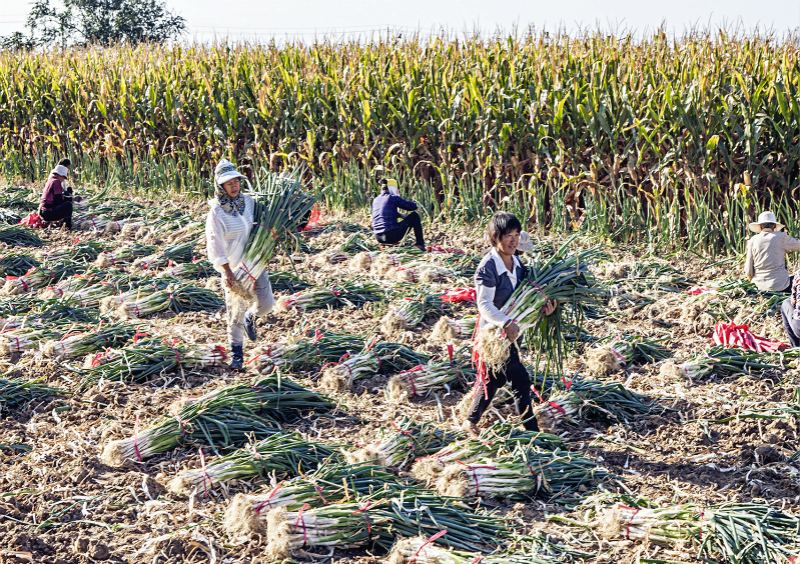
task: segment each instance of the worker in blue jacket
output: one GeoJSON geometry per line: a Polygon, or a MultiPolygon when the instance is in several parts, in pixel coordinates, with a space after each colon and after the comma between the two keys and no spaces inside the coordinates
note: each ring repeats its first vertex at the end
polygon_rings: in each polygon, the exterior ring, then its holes
{"type": "Polygon", "coordinates": [[[373,231],[378,242],[382,244],[394,244],[400,242],[406,235],[408,231],[413,229],[416,241],[415,246],[424,252],[426,248],[424,241],[420,216],[415,210],[419,209],[416,203],[408,201],[399,196],[396,184],[392,180],[392,185],[384,178],[381,182],[382,192],[373,200],[372,212],[373,231]],[[398,209],[411,212],[404,217],[399,213],[398,209]]]}

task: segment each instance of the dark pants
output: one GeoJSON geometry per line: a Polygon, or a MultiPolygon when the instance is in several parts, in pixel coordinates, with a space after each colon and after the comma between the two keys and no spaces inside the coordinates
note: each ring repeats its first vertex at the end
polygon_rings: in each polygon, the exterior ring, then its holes
{"type": "Polygon", "coordinates": [[[70,201],[65,201],[60,204],[52,208],[48,209],[44,208],[40,209],[40,215],[43,220],[48,222],[61,220],[63,219],[66,226],[70,229],[72,228],[72,223],[73,203],[70,201]]]}
{"type": "Polygon", "coordinates": [[[784,328],[790,342],[791,347],[800,347],[800,319],[793,319],[794,307],[791,303],[791,299],[786,299],[781,306],[781,314],[784,328]]]}
{"type": "Polygon", "coordinates": [[[483,414],[489,406],[498,389],[509,382],[520,414],[526,420],[524,424],[525,428],[532,431],[539,431],[537,420],[533,415],[531,401],[531,381],[526,369],[520,360],[517,348],[512,346],[509,358],[503,369],[497,372],[489,371],[487,386],[488,398],[481,388],[476,390],[477,398],[467,418],[472,424],[477,424],[483,414]]]}
{"type": "Polygon", "coordinates": [[[410,212],[404,219],[399,222],[397,228],[381,233],[376,233],[376,238],[379,243],[390,244],[394,244],[400,242],[406,235],[409,230],[413,229],[414,235],[416,240],[415,243],[418,246],[425,247],[420,216],[417,212],[410,212]]]}

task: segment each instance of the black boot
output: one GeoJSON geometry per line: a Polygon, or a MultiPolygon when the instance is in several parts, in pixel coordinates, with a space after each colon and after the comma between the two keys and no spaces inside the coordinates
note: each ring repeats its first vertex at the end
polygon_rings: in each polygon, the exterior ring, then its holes
{"type": "Polygon", "coordinates": [[[257,330],[255,322],[257,317],[249,311],[244,315],[244,329],[247,336],[251,341],[257,341],[257,330]]]}
{"type": "Polygon", "coordinates": [[[231,344],[231,354],[232,358],[229,367],[233,370],[241,370],[243,366],[243,344],[231,344]]]}

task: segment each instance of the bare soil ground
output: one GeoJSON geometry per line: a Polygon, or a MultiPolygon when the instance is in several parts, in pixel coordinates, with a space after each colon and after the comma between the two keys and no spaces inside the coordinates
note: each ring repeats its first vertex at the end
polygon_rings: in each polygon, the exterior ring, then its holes
{"type": "MultiPolygon", "coordinates": [[[[256,376],[252,369],[243,376],[224,369],[206,376],[166,374],[141,384],[106,382],[72,396],[40,399],[20,410],[2,413],[0,424],[0,557],[3,562],[51,562],[57,564],[94,562],[265,562],[263,538],[237,543],[226,537],[219,523],[233,494],[255,490],[264,484],[248,481],[213,489],[208,496],[183,497],[166,491],[165,484],[182,469],[200,466],[196,449],[177,449],[125,469],[106,467],[98,457],[108,440],[131,436],[137,415],[144,424],[165,413],[171,403],[182,396],[197,396],[226,382],[256,376]]],[[[630,366],[609,377],[660,402],[663,410],[620,426],[591,420],[560,430],[570,449],[593,459],[617,477],[605,484],[606,490],[635,493],[661,504],[689,503],[712,504],[727,500],[765,499],[790,511],[800,507],[800,482],[797,464],[786,461],[800,446],[796,420],[708,422],[735,414],[745,402],[791,402],[797,374],[794,369],[696,381],[662,376],[656,365],[630,366]]],[[[314,440],[355,444],[371,442],[377,430],[405,415],[454,429],[454,407],[464,394],[463,389],[402,403],[384,399],[385,376],[360,382],[351,394],[341,394],[335,417],[303,422],[295,428],[314,440]]],[[[689,296],[651,290],[652,304],[612,303],[603,318],[586,320],[586,330],[597,338],[622,333],[663,339],[676,358],[685,359],[709,347],[714,319],[703,319],[707,306],[691,309],[689,296]]],[[[640,558],[695,562],[693,549],[670,549],[624,540],[604,541],[591,530],[549,522],[545,516],[568,511],[563,505],[541,498],[523,504],[487,499],[520,520],[520,529],[543,532],[553,539],[597,555],[588,561],[638,562],[640,558]]],[[[274,343],[307,327],[371,335],[380,322],[369,306],[328,311],[275,312],[260,321],[259,342],[274,343]]],[[[189,342],[226,343],[224,311],[161,315],[147,321],[151,332],[189,342]]],[[[429,243],[477,254],[486,247],[477,231],[438,225],[428,231],[429,243]]],[[[708,263],[695,258],[659,261],[675,267],[687,284],[701,284],[737,269],[735,263],[708,269],[708,263]]],[[[54,363],[25,361],[21,376],[75,391],[73,375],[54,363]]],[[[342,265],[321,266],[300,253],[294,266],[301,278],[320,285],[328,280],[355,276],[342,265]]],[[[645,260],[634,250],[608,247],[609,263],[596,268],[600,281],[614,277],[613,266],[645,260]]],[[[381,554],[336,550],[297,558],[342,563],[379,561],[381,554]]],[[[399,338],[408,345],[429,352],[441,352],[441,346],[428,341],[434,318],[399,338]]],[[[348,234],[313,232],[303,236],[315,251],[330,249],[348,234]]],[[[755,320],[755,333],[780,336],[780,318],[775,311],[755,320]]],[[[53,248],[73,244],[76,234],[44,229],[42,235],[53,248]]],[[[515,416],[510,405],[492,409],[481,425],[515,416]]],[[[317,373],[296,374],[299,381],[315,389],[317,373]]],[[[474,304],[458,304],[454,316],[477,313],[474,304]]],[[[582,353],[569,358],[568,368],[575,371],[584,363],[582,353]]],[[[118,235],[106,239],[120,246],[125,241],[118,235]]],[[[288,269],[288,260],[274,267],[288,269]]],[[[201,218],[201,206],[191,210],[201,218]]],[[[81,238],[105,237],[86,233],[81,238]]]]}

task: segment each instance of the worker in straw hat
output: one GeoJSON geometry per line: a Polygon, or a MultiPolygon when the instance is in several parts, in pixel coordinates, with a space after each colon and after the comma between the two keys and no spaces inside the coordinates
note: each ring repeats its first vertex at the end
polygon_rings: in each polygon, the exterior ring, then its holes
{"type": "Polygon", "coordinates": [[[226,304],[228,311],[228,334],[231,350],[231,369],[240,370],[243,366],[243,339],[245,333],[252,342],[257,339],[256,318],[267,314],[273,309],[274,299],[267,271],[263,272],[254,283],[257,300],[241,317],[234,319],[238,308],[234,307],[231,290],[235,282],[234,270],[239,266],[254,222],[254,201],[250,196],[242,193],[240,183],[243,176],[232,163],[224,159],[218,163],[215,172],[215,198],[209,202],[210,208],[206,222],[207,253],[208,259],[217,271],[222,274],[226,304]]]}
{"type": "Polygon", "coordinates": [[[749,224],[749,229],[757,234],[748,240],[744,270],[749,280],[755,284],[760,291],[780,291],[789,292],[791,288],[791,280],[785,264],[785,254],[789,252],[800,251],[800,240],[793,238],[781,230],[786,226],[777,222],[776,216],[770,210],[760,214],[757,221],[749,224]]]}

